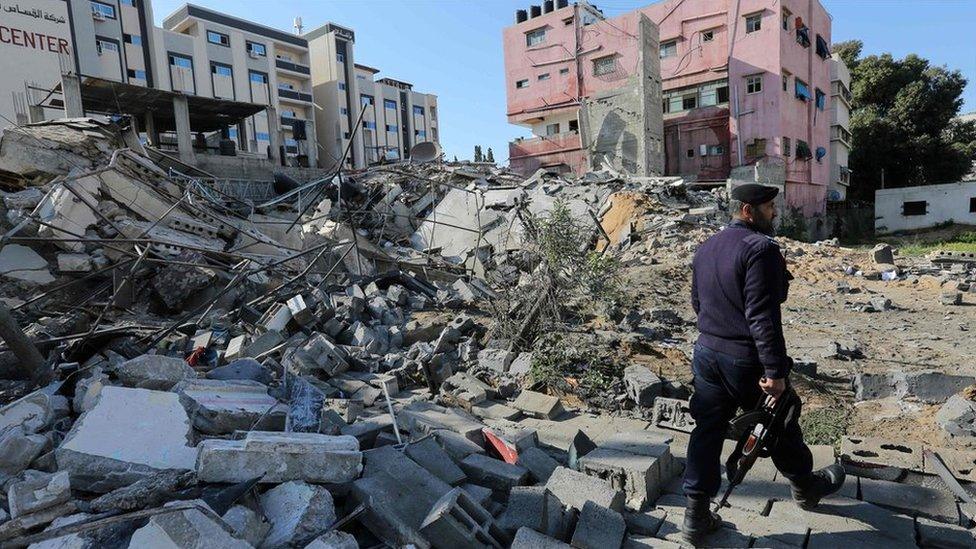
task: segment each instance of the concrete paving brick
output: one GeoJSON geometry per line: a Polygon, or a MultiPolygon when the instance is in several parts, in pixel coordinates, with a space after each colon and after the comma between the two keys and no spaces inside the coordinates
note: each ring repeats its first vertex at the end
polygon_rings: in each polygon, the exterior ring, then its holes
{"type": "Polygon", "coordinates": [[[809,530],[807,526],[801,522],[782,519],[778,520],[773,520],[758,513],[731,507],[722,509],[719,513],[725,523],[731,524],[735,529],[741,533],[749,535],[759,540],[763,540],[762,544],[757,543],[755,547],[804,547],[809,530]]]}
{"type": "Polygon", "coordinates": [[[522,411],[494,400],[488,400],[475,404],[471,406],[471,413],[476,417],[484,419],[493,419],[516,420],[522,416],[522,411]]]}
{"type": "Polygon", "coordinates": [[[679,549],[683,546],[679,544],[671,541],[653,537],[643,536],[629,536],[624,540],[623,549],[679,549]]]}
{"type": "MultiPolygon", "coordinates": [[[[658,532],[655,537],[661,538],[676,543],[681,543],[681,526],[683,522],[685,509],[682,497],[680,505],[664,505],[667,514],[658,532]]],[[[708,547],[739,548],[751,547],[751,537],[728,527],[724,526],[705,538],[703,546],[708,547]]]]}
{"type": "Polygon", "coordinates": [[[471,454],[481,453],[485,452],[484,448],[476,443],[457,433],[449,430],[434,430],[430,433],[438,443],[450,456],[454,461],[459,462],[471,454]]]}
{"type": "Polygon", "coordinates": [[[541,419],[553,419],[563,412],[563,408],[561,402],[557,397],[527,390],[523,390],[514,401],[512,406],[529,416],[541,419]]]}
{"type": "Polygon", "coordinates": [[[624,517],[627,526],[628,532],[639,534],[643,536],[651,536],[655,535],[666,517],[667,511],[662,509],[653,509],[646,512],[625,512],[624,517]]]}
{"type": "Polygon", "coordinates": [[[846,462],[861,463],[899,467],[916,471],[924,471],[922,444],[903,442],[897,442],[871,437],[861,437],[843,436],[841,446],[841,459],[846,462]]]}
{"type": "Polygon", "coordinates": [[[620,513],[605,507],[600,506],[590,501],[586,501],[580,513],[579,519],[570,544],[579,549],[603,549],[615,547],[619,547],[622,543],[626,530],[625,522],[620,513]]]}
{"type": "Polygon", "coordinates": [[[404,450],[407,456],[424,468],[451,486],[457,486],[466,481],[467,477],[461,469],[437,443],[433,438],[427,438],[408,444],[404,450]]]}
{"type": "Polygon", "coordinates": [[[973,531],[954,524],[948,524],[931,520],[921,516],[917,521],[917,529],[919,536],[919,543],[921,547],[935,547],[949,549],[970,549],[976,546],[976,535],[973,531]]]}
{"type": "Polygon", "coordinates": [[[564,505],[580,511],[586,501],[591,500],[595,503],[622,512],[624,503],[624,493],[612,487],[606,480],[594,477],[563,467],[558,467],[552,474],[545,485],[564,505]]]}
{"type": "Polygon", "coordinates": [[[528,478],[528,471],[523,467],[507,463],[501,460],[491,458],[482,454],[471,454],[460,463],[460,467],[470,479],[474,483],[500,491],[508,491],[512,488],[526,483],[528,478]]]}
{"type": "Polygon", "coordinates": [[[466,491],[470,497],[483,506],[487,506],[489,501],[492,497],[493,491],[489,488],[470,483],[463,483],[460,487],[466,491]]]}
{"type": "Polygon", "coordinates": [[[484,442],[482,429],[486,426],[460,410],[446,408],[424,401],[418,401],[405,406],[397,415],[402,425],[413,434],[426,434],[436,429],[446,429],[462,435],[479,446],[483,446],[484,442]]]}
{"type": "Polygon", "coordinates": [[[814,511],[803,511],[792,502],[774,502],[768,515],[768,519],[795,523],[804,525],[810,529],[807,549],[849,547],[914,548],[914,521],[910,517],[895,514],[869,503],[845,498],[836,498],[827,503],[823,503],[814,511]]]}
{"type": "Polygon", "coordinates": [[[535,482],[544,483],[548,480],[552,473],[559,465],[559,463],[543,451],[537,448],[531,447],[523,450],[518,453],[518,464],[528,470],[535,482]]]}
{"type": "Polygon", "coordinates": [[[458,547],[493,547],[500,548],[508,544],[509,535],[496,525],[491,514],[475,501],[461,488],[454,488],[435,503],[420,527],[421,532],[437,549],[452,549],[458,547]]]}
{"type": "MultiPolygon", "coordinates": [[[[671,471],[667,459],[652,456],[633,454],[606,448],[597,448],[578,460],[578,468],[581,472],[609,480],[611,484],[625,492],[628,507],[640,510],[647,503],[656,499],[661,490],[662,476],[661,463],[665,464],[665,475],[671,471]]],[[[661,456],[671,457],[666,445],[660,446],[661,456]]]]}
{"type": "Polygon", "coordinates": [[[561,538],[563,533],[563,506],[559,499],[543,486],[512,488],[504,511],[497,517],[497,525],[511,534],[515,534],[521,527],[529,527],[536,531],[555,538],[561,538]]]}
{"type": "MultiPolygon", "coordinates": [[[[943,463],[952,473],[958,479],[976,482],[976,452],[969,450],[959,450],[943,448],[929,448],[941,458],[943,463]]],[[[929,462],[930,460],[924,458],[924,465],[925,473],[934,475],[937,474],[934,464],[929,462]]]]}
{"type": "Polygon", "coordinates": [[[955,499],[950,493],[933,488],[865,478],[860,479],[861,500],[895,509],[909,515],[920,515],[944,522],[957,523],[959,519],[958,510],[955,499]]]}
{"type": "Polygon", "coordinates": [[[535,531],[527,527],[522,527],[517,532],[510,549],[571,549],[570,545],[535,531]]]}

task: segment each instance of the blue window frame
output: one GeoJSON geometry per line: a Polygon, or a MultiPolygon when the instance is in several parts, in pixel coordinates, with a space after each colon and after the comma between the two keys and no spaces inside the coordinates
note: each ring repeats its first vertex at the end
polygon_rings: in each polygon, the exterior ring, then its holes
{"type": "Polygon", "coordinates": [[[128,5],[133,7],[137,6],[135,0],[120,0],[120,4],[128,5]]]}
{"type": "Polygon", "coordinates": [[[137,35],[123,34],[123,41],[130,44],[137,45],[141,45],[142,43],[141,36],[137,35]]]}
{"type": "Polygon", "coordinates": [[[267,75],[259,72],[251,71],[249,77],[252,82],[262,83],[267,85],[268,79],[267,75]]]}
{"type": "Polygon", "coordinates": [[[376,128],[376,123],[373,121],[363,121],[363,127],[366,129],[371,129],[375,130],[376,128]]]}
{"type": "Polygon", "coordinates": [[[825,108],[826,96],[824,92],[819,89],[815,89],[815,103],[817,109],[823,111],[825,108]]]}
{"type": "Polygon", "coordinates": [[[365,95],[361,95],[361,105],[374,105],[374,98],[373,96],[365,95]]]}
{"type": "Polygon", "coordinates": [[[417,130],[416,129],[415,134],[417,137],[426,138],[426,131],[424,130],[417,130]]]}
{"type": "Polygon", "coordinates": [[[416,115],[423,115],[425,114],[425,110],[423,106],[419,106],[415,105],[413,108],[413,113],[416,115]]]}
{"type": "Polygon", "coordinates": [[[230,43],[229,36],[225,34],[214,31],[207,30],[207,41],[210,43],[227,47],[229,47],[230,43]]]}
{"type": "Polygon", "coordinates": [[[398,126],[394,125],[391,125],[387,124],[386,127],[386,131],[389,132],[397,132],[398,130],[398,126]]]}
{"type": "Polygon", "coordinates": [[[297,146],[298,144],[297,140],[290,138],[286,138],[283,143],[287,146],[297,146]]]}
{"type": "Polygon", "coordinates": [[[246,41],[246,47],[247,51],[256,55],[261,56],[266,56],[266,48],[264,44],[257,43],[246,41]]]}
{"type": "Polygon", "coordinates": [[[171,66],[175,66],[183,68],[192,69],[193,67],[192,62],[192,58],[182,56],[173,54],[169,54],[169,62],[171,66]]]}
{"type": "Polygon", "coordinates": [[[237,129],[238,128],[229,128],[228,133],[230,138],[235,139],[236,139],[238,134],[237,129]]]}
{"type": "Polygon", "coordinates": [[[396,101],[388,99],[384,99],[384,107],[390,109],[396,109],[397,105],[396,101]]]}
{"type": "Polygon", "coordinates": [[[116,11],[115,6],[95,1],[91,1],[91,10],[93,14],[96,14],[104,18],[116,19],[116,11]]]}
{"type": "Polygon", "coordinates": [[[232,68],[228,66],[222,65],[214,64],[210,67],[212,68],[212,73],[216,75],[232,77],[232,68]]]}
{"type": "Polygon", "coordinates": [[[146,75],[146,71],[140,70],[128,69],[127,73],[130,79],[131,78],[146,80],[147,79],[146,75]]]}
{"type": "Polygon", "coordinates": [[[799,79],[795,78],[795,97],[804,101],[808,101],[812,99],[809,88],[806,83],[805,83],[799,79]]]}
{"type": "Polygon", "coordinates": [[[256,132],[256,139],[260,141],[270,141],[270,136],[268,132],[256,132]]]}
{"type": "Polygon", "coordinates": [[[347,89],[346,84],[345,82],[339,82],[338,85],[339,90],[345,90],[347,89]]]}

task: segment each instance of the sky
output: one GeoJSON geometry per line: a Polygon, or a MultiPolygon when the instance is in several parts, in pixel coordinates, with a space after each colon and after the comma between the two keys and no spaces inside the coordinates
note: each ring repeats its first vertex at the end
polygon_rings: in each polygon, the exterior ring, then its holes
{"type": "MultiPolygon", "coordinates": [[[[293,18],[301,15],[306,32],[330,21],[356,31],[355,55],[357,62],[381,69],[380,75],[413,83],[415,91],[438,95],[441,144],[448,158],[471,159],[475,145],[492,148],[496,161],[507,162],[509,140],[530,134],[525,129],[507,123],[501,29],[514,23],[514,11],[543,1],[534,0],[192,0],[196,4],[286,31],[293,31],[293,18]]],[[[864,55],[891,52],[897,59],[914,52],[936,64],[960,70],[970,83],[965,90],[963,112],[976,111],[976,0],[821,0],[833,19],[832,42],[857,38],[864,42],[864,55]]],[[[651,3],[647,0],[593,0],[610,18],[651,3]]],[[[180,0],[151,0],[157,25],[186,1],[180,0]]]]}

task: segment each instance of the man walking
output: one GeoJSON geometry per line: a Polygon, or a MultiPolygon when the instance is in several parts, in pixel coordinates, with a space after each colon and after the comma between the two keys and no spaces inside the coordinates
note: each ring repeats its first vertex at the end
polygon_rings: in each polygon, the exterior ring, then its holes
{"type": "MultiPolygon", "coordinates": [[[[736,187],[731,194],[730,210],[733,218],[730,225],[704,242],[695,254],[693,265],[692,302],[700,334],[693,356],[694,392],[690,402],[690,411],[697,424],[690,437],[683,488],[688,501],[682,531],[685,542],[695,546],[721,525],[721,518],[710,510],[710,501],[718,492],[721,482],[720,457],[729,420],[733,418],[738,408],[753,409],[764,393],[777,397],[785,390],[792,363],[786,352],[780,306],[787,298],[790,276],[779,247],[773,239],[776,207],[773,201],[779,189],[756,184],[736,187]]],[[[844,470],[838,463],[813,473],[811,452],[804,442],[795,418],[782,432],[771,456],[775,466],[790,482],[794,499],[804,510],[816,506],[823,497],[837,491],[844,482],[844,470]]]]}

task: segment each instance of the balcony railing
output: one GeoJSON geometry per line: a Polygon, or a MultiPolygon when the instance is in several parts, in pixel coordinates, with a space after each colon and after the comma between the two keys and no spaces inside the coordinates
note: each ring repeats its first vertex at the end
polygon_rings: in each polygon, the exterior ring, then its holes
{"type": "Polygon", "coordinates": [[[510,142],[509,147],[510,158],[538,156],[576,150],[581,147],[581,141],[578,131],[570,131],[553,135],[526,139],[518,139],[510,142]]]}
{"type": "Polygon", "coordinates": [[[276,58],[275,63],[277,68],[308,75],[310,72],[310,68],[304,65],[297,64],[292,62],[276,58]]]}
{"type": "Polygon", "coordinates": [[[287,98],[295,100],[309,102],[310,104],[313,100],[311,94],[296,91],[282,88],[277,89],[279,97],[287,98]]]}

